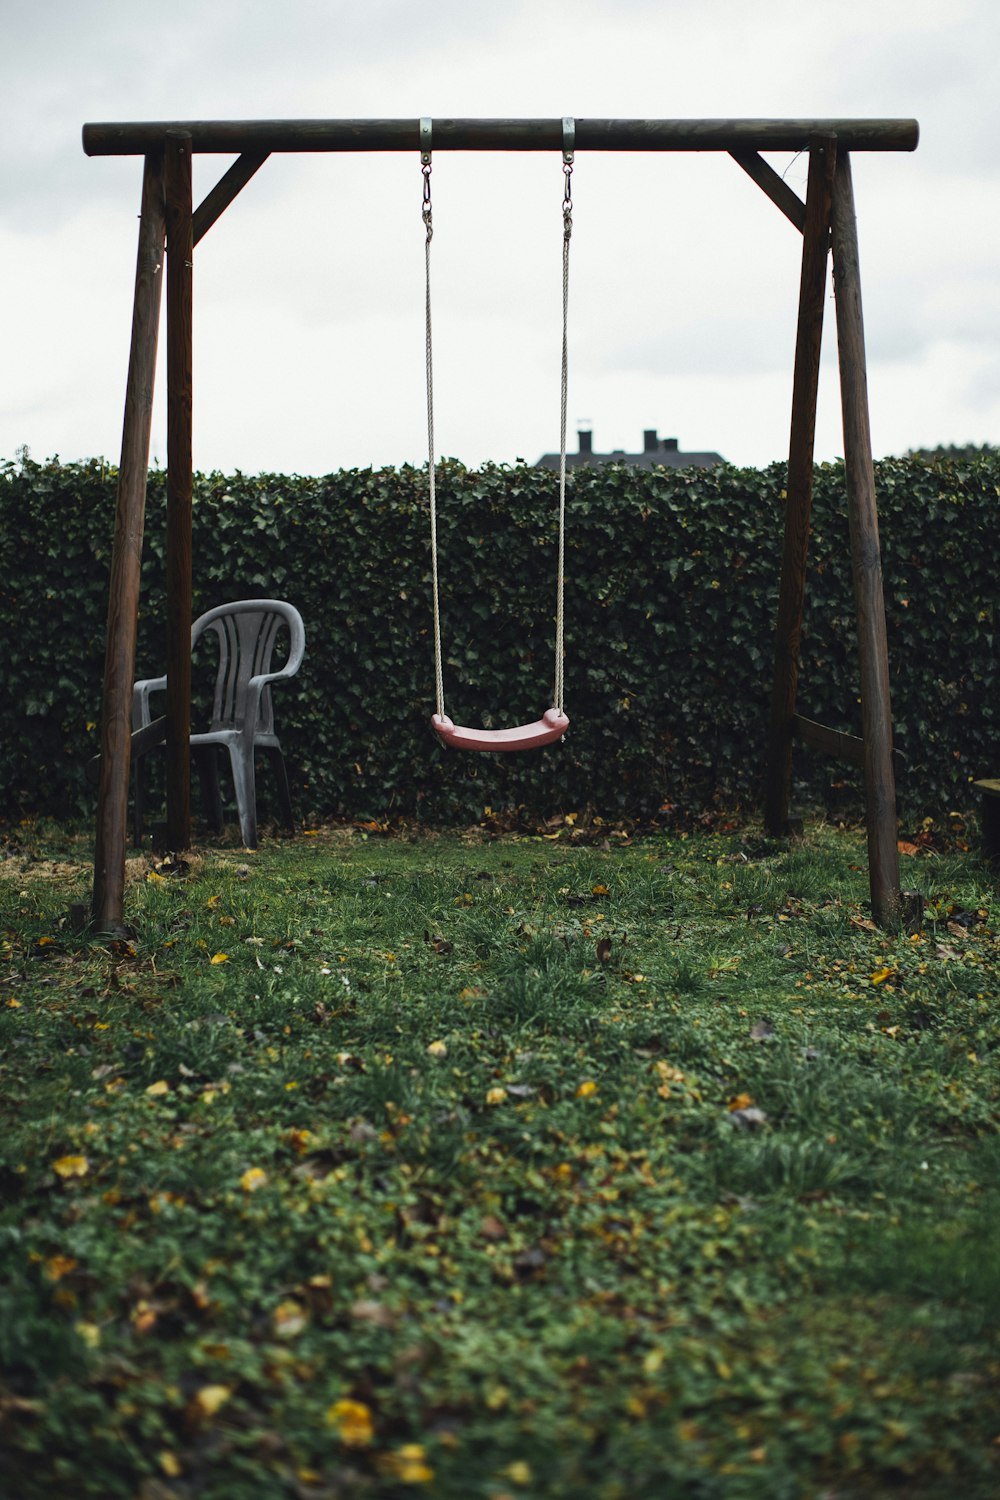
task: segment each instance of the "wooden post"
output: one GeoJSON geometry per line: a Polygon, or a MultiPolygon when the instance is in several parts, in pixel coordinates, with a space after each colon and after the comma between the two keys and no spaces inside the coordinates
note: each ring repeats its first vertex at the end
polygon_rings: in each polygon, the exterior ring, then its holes
{"type": "Polygon", "coordinates": [[[101,755],[97,811],[92,915],[98,931],[122,931],[131,739],[131,697],[135,671],[141,561],[163,267],[164,220],[162,152],[153,152],[145,157],[133,313],[109,591],[101,732],[101,755]]]}
{"type": "Polygon", "coordinates": [[[787,831],[792,767],[792,717],[795,713],[812,493],[817,398],[828,259],[832,186],[837,158],[835,137],[828,136],[816,139],[811,146],[803,242],[786,493],[784,541],[775,638],[774,672],[764,800],[764,818],[767,831],[776,837],[787,831]]]}
{"type": "Polygon", "coordinates": [[[185,850],[190,845],[190,735],[192,583],[192,440],[193,284],[192,155],[190,134],[173,130],[165,136],[164,175],[167,240],[167,414],[166,657],[166,746],[167,842],[173,851],[185,850]]]}
{"type": "Polygon", "coordinates": [[[883,928],[898,929],[903,915],[899,873],[891,707],[882,570],[871,443],[856,220],[849,153],[841,151],[834,180],[832,202],[834,273],[851,555],[858,633],[866,811],[871,899],[874,920],[883,928]]]}

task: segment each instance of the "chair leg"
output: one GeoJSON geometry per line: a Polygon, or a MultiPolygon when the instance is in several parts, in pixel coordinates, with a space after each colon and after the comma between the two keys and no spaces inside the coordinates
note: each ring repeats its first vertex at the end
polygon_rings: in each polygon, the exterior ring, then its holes
{"type": "Polygon", "coordinates": [[[230,759],[241,832],[244,847],[252,849],[257,848],[257,830],[254,755],[253,744],[246,746],[230,743],[229,748],[230,759]]]}
{"type": "Polygon", "coordinates": [[[143,756],[136,756],[133,761],[133,841],[136,848],[141,848],[143,835],[146,785],[146,772],[143,756]]]}
{"type": "Polygon", "coordinates": [[[204,814],[209,827],[216,833],[221,832],[224,826],[224,814],[218,775],[218,758],[216,746],[206,746],[196,750],[194,754],[201,784],[204,814]]]}
{"type": "Polygon", "coordinates": [[[286,828],[290,833],[294,833],[295,828],[291,800],[290,788],[286,769],[281,748],[276,746],[268,749],[267,753],[271,762],[275,779],[279,805],[286,828]]]}

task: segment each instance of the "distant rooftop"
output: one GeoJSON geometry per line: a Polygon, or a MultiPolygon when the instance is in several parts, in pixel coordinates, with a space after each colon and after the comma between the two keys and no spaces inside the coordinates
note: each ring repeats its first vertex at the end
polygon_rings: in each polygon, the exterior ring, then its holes
{"type": "MultiPolygon", "coordinates": [[[[623,449],[604,454],[593,452],[592,431],[582,430],[578,431],[579,448],[576,453],[567,452],[566,459],[567,468],[615,463],[627,464],[647,469],[657,466],[681,468],[688,467],[709,467],[724,463],[724,458],[716,452],[682,452],[677,438],[660,438],[656,430],[646,429],[644,433],[643,451],[636,454],[626,453],[623,449]]],[[[536,466],[559,470],[560,454],[548,453],[539,458],[536,466]]]]}

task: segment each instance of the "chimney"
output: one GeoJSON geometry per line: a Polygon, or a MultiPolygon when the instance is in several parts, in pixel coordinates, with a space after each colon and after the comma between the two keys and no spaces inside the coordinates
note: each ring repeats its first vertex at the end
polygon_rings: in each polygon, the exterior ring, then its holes
{"type": "Polygon", "coordinates": [[[592,452],[592,431],[588,430],[578,431],[579,449],[580,455],[590,455],[592,452]]]}
{"type": "Polygon", "coordinates": [[[664,438],[662,444],[663,449],[668,452],[678,452],[678,438],[664,438]]]}
{"type": "Polygon", "coordinates": [[[654,429],[650,430],[648,429],[644,431],[644,452],[647,453],[655,452],[659,446],[658,432],[654,429]]]}

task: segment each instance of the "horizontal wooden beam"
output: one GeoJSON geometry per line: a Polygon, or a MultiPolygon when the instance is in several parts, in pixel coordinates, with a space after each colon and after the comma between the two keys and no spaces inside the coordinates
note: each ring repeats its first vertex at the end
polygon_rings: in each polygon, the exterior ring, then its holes
{"type": "MultiPolygon", "coordinates": [[[[864,768],[864,739],[827,727],[795,713],[791,720],[793,736],[807,745],[840,761],[860,769],[864,768]]],[[[898,774],[905,765],[906,758],[899,750],[893,750],[894,767],[898,774]]]]}
{"type": "MultiPolygon", "coordinates": [[[[854,151],[914,151],[920,130],[913,119],[740,119],[684,120],[576,119],[574,149],[602,151],[805,151],[816,134],[835,134],[842,149],[854,151]]],[[[419,120],[310,120],[294,120],[92,123],[83,125],[83,150],[90,156],[144,154],[161,146],[167,131],[179,130],[190,135],[194,152],[221,153],[419,151],[419,120]]],[[[564,125],[561,119],[433,119],[433,150],[496,151],[562,150],[564,125]]]]}

